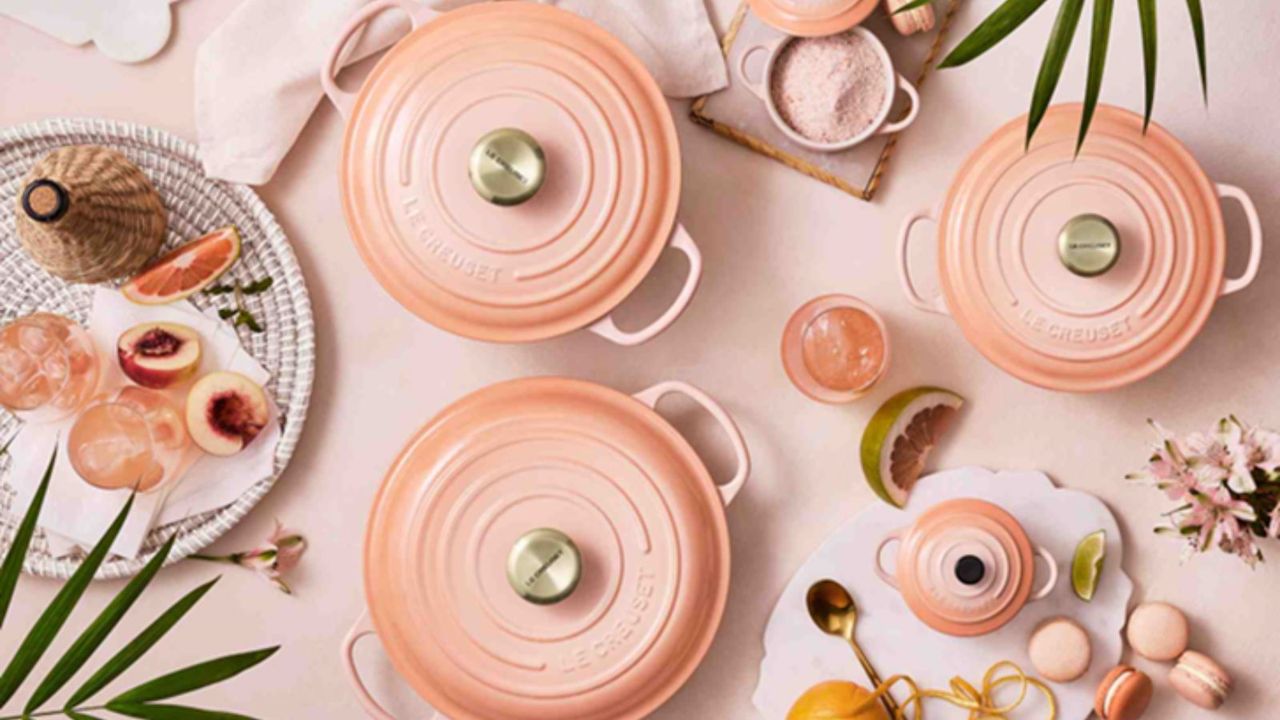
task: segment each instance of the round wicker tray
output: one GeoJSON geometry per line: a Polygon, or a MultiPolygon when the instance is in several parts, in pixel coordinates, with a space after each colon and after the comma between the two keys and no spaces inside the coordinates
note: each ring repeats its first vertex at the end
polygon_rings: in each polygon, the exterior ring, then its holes
{"type": "MultiPolygon", "coordinates": [[[[268,292],[246,298],[246,304],[266,327],[262,334],[239,328],[241,343],[272,375],[268,389],[280,407],[283,433],[275,452],[273,475],[263,478],[234,503],[219,510],[153,529],[137,559],[110,557],[96,574],[99,579],[124,577],[138,572],[161,544],[174,534],[178,535],[170,562],[201,550],[236,524],[270,489],[289,461],[303,427],[314,375],[314,328],[310,303],[301,270],[283,230],[256,194],[248,187],[211,179],[204,174],[193,145],[163,131],[131,123],[99,119],[56,118],[0,130],[0,324],[37,310],[53,311],[84,322],[90,308],[93,286],[68,284],[44,272],[23,252],[15,234],[13,212],[21,180],[30,167],[49,150],[69,144],[98,144],[119,150],[148,175],[169,210],[165,250],[230,222],[238,226],[243,237],[243,255],[228,275],[244,283],[269,275],[276,281],[268,292]]],[[[36,575],[64,580],[77,568],[80,557],[52,557],[42,533],[37,533],[23,570],[36,575]]],[[[9,545],[19,519],[11,509],[15,496],[8,482],[9,457],[0,457],[0,556],[9,545]]],[[[15,434],[20,422],[0,408],[0,445],[15,434]]],[[[212,304],[209,297],[197,294],[190,299],[201,310],[212,304]]]]}

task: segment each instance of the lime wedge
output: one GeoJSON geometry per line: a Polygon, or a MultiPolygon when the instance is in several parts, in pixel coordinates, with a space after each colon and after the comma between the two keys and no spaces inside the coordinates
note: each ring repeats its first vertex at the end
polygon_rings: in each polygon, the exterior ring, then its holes
{"type": "Polygon", "coordinates": [[[887,400],[870,420],[862,436],[860,456],[863,471],[869,486],[880,498],[897,507],[903,507],[912,488],[923,472],[928,455],[965,401],[958,394],[944,389],[925,386],[903,391],[887,400]]]}
{"type": "Polygon", "coordinates": [[[1074,554],[1072,566],[1072,585],[1077,596],[1087,602],[1093,600],[1102,571],[1106,547],[1106,534],[1103,529],[1087,535],[1078,545],[1074,554]]]}

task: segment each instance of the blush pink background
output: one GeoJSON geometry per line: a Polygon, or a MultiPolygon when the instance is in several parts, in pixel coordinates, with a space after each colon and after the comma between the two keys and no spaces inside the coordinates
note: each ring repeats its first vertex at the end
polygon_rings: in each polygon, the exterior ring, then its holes
{"type": "MultiPolygon", "coordinates": [[[[1127,536],[1126,569],[1138,585],[1137,597],[1174,601],[1193,617],[1193,645],[1220,659],[1236,674],[1240,688],[1219,717],[1267,718],[1280,698],[1274,679],[1280,663],[1280,542],[1268,545],[1274,562],[1253,572],[1231,558],[1211,556],[1179,564],[1180,547],[1149,532],[1167,504],[1160,495],[1122,480],[1147,454],[1149,416],[1182,430],[1201,429],[1225,413],[1280,427],[1279,334],[1280,254],[1272,243],[1255,286],[1220,303],[1200,339],[1175,364],[1143,383],[1100,396],[1062,396],[1020,384],[983,361],[948,319],[917,313],[902,298],[892,266],[892,236],[908,211],[935,203],[966,153],[1004,120],[1024,112],[1053,11],[1045,8],[1010,42],[968,67],[941,73],[924,86],[924,115],[906,134],[877,202],[864,204],[689,123],[684,102],[673,103],[685,158],[681,218],[706,255],[706,277],[689,311],[674,327],[644,347],[623,350],[583,332],[535,346],[496,347],[454,338],[419,321],[394,303],[365,271],[343,227],[336,172],[342,126],[334,110],[322,108],[263,195],[294,242],[314,298],[318,340],[317,377],[310,416],[300,449],[283,480],[248,519],[213,548],[221,553],[247,548],[266,536],[275,516],[307,532],[313,544],[289,598],[245,572],[230,571],[211,594],[127,679],[139,680],[210,656],[279,642],[282,652],[252,672],[187,699],[196,704],[279,718],[357,718],[361,714],[342,676],[336,649],[362,607],[361,550],[366,509],[386,466],[405,439],[446,402],[491,382],[528,374],[566,373],[634,392],[668,377],[691,381],[721,401],[742,425],[755,459],[754,477],[728,512],[733,542],[734,579],[725,622],[706,660],[687,686],[655,715],[661,718],[753,718],[749,698],[756,682],[763,625],[787,578],[824,536],[873,499],[855,465],[858,435],[869,414],[892,391],[923,383],[947,385],[971,401],[934,465],[1043,470],[1065,485],[1094,492],[1116,511],[1127,536]],[[856,294],[882,309],[895,345],[894,365],[875,393],[852,406],[820,407],[789,386],[778,357],[777,339],[792,309],[826,291],[856,294]]],[[[1280,154],[1274,134],[1280,103],[1272,77],[1280,61],[1280,10],[1270,3],[1210,5],[1210,108],[1200,98],[1183,4],[1161,3],[1161,60],[1157,118],[1190,146],[1213,179],[1239,185],[1254,196],[1270,238],[1280,238],[1280,154]]],[[[189,1],[175,4],[175,37],[159,57],[135,67],[115,64],[91,48],[73,48],[0,17],[0,125],[57,115],[98,115],[146,123],[194,138],[192,68],[199,41],[235,4],[189,1]]],[[[1142,100],[1135,8],[1119,5],[1104,99],[1138,110],[1142,100]]],[[[189,561],[166,571],[118,632],[123,639],[217,568],[189,561]]],[[[24,577],[14,613],[0,638],[0,656],[7,657],[58,585],[24,577]]],[[[358,654],[377,692],[410,719],[417,707],[372,642],[358,654]]],[[[650,315],[678,287],[682,263],[670,260],[627,309],[637,317],[650,315]]],[[[729,465],[710,423],[677,405],[673,410],[724,475],[729,465]]],[[[1207,715],[1175,697],[1160,676],[1151,718],[1189,720],[1207,715]]],[[[1059,98],[1080,98],[1086,42],[1083,29],[1059,98]]],[[[1243,262],[1240,214],[1228,206],[1232,272],[1243,262]]],[[[971,28],[996,0],[971,0],[958,21],[971,28]]],[[[90,589],[95,612],[120,586],[110,582],[90,589]]],[[[713,15],[722,28],[731,16],[735,0],[713,0],[713,15]]],[[[90,617],[81,612],[70,626],[77,631],[90,617]]],[[[1136,663],[1162,677],[1163,667],[1136,663]]],[[[921,268],[933,256],[920,248],[921,268]]]]}

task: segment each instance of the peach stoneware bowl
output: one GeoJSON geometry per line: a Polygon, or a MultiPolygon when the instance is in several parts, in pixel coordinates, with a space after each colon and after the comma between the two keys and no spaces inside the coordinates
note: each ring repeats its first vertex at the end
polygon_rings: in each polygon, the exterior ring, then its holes
{"type": "Polygon", "coordinates": [[[1034,546],[1019,522],[1004,509],[983,500],[963,498],[941,502],[926,510],[909,526],[887,534],[876,552],[875,572],[885,582],[899,590],[911,611],[928,626],[944,634],[966,637],[991,633],[1011,621],[1028,602],[1043,599],[1053,591],[1058,579],[1057,562],[1045,548],[1034,546]],[[1048,574],[1041,587],[1033,591],[1036,554],[1044,559],[1048,574]],[[899,543],[894,571],[885,570],[882,556],[889,544],[899,543]]]}
{"type": "Polygon", "coordinates": [[[723,409],[699,390],[680,382],[665,382],[632,396],[586,381],[546,377],[515,380],[483,388],[442,411],[412,438],[390,469],[375,500],[367,528],[363,565],[367,611],[347,636],[342,659],[369,717],[390,720],[361,682],[352,653],[359,638],[376,633],[397,671],[439,715],[459,720],[624,720],[642,718],[664,702],[685,682],[706,653],[721,620],[729,588],[730,548],[724,509],[744,485],[750,462],[741,434],[723,409]],[[726,432],[736,455],[737,471],[727,483],[717,486],[693,448],[655,409],[661,397],[680,393],[702,405],[726,432]]]}
{"type": "Polygon", "coordinates": [[[1218,298],[1247,288],[1258,272],[1262,247],[1261,225],[1254,205],[1241,189],[1211,182],[1188,150],[1170,133],[1153,122],[1144,133],[1143,117],[1116,107],[1099,105],[1084,147],[1076,154],[1080,104],[1051,107],[1029,147],[1025,145],[1026,117],[1009,122],[972,153],[957,174],[943,203],[936,209],[911,215],[905,222],[898,241],[900,277],[909,300],[921,310],[952,315],[969,341],[993,363],[1024,381],[1050,389],[1079,392],[1108,390],[1145,378],[1171,362],[1199,333],[1218,298]],[[912,227],[925,219],[937,222],[937,270],[942,293],[937,297],[922,297],[909,269],[909,243],[912,227]],[[1250,253],[1241,275],[1225,279],[1226,234],[1220,198],[1231,198],[1242,204],[1250,233],[1250,253]]]}
{"type": "Polygon", "coordinates": [[[880,0],[748,0],[753,13],[767,24],[792,36],[808,37],[832,35],[849,29],[863,22],[876,8],[880,0]]]}
{"type": "Polygon", "coordinates": [[[459,335],[495,342],[533,342],[585,328],[620,345],[646,342],[674,322],[690,302],[701,275],[701,253],[676,219],[681,173],[678,141],[669,109],[654,79],[630,49],[600,27],[567,11],[533,2],[486,2],[441,13],[413,0],[378,0],[362,7],[347,24],[328,56],[321,79],[324,91],[347,120],[340,164],[341,197],[348,228],[363,259],[381,285],[406,308],[439,327],[459,335]],[[647,326],[630,332],[615,325],[611,313],[639,285],[668,246],[688,256],[689,274],[672,304],[647,326]],[[349,43],[375,16],[391,9],[406,12],[414,29],[383,56],[356,93],[342,89],[335,80],[349,43]]]}
{"type": "Polygon", "coordinates": [[[796,41],[795,37],[783,37],[746,49],[739,58],[736,70],[743,85],[763,102],[774,125],[790,140],[800,146],[819,152],[837,152],[849,149],[875,136],[899,133],[915,122],[920,110],[920,97],[918,91],[906,78],[896,71],[886,48],[874,34],[863,28],[854,28],[848,31],[861,36],[878,55],[884,70],[883,82],[886,89],[883,102],[872,122],[855,135],[833,142],[821,142],[806,137],[790,126],[779,111],[773,90],[773,74],[778,58],[789,43],[796,41]],[[909,106],[905,116],[891,123],[888,119],[899,89],[908,97],[909,106]],[[759,79],[753,80],[748,68],[751,59],[761,55],[765,56],[762,73],[759,79]]]}

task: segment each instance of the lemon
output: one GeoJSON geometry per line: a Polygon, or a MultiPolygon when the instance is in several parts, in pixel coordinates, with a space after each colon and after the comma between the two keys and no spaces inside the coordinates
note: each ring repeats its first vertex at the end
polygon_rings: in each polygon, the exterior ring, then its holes
{"type": "Polygon", "coordinates": [[[1072,585],[1077,596],[1087,602],[1093,600],[1102,571],[1106,547],[1106,534],[1104,530],[1099,530],[1088,535],[1080,542],[1075,551],[1072,564],[1072,585]]]}
{"type": "Polygon", "coordinates": [[[964,402],[958,394],[941,388],[924,386],[906,390],[893,396],[880,407],[869,422],[862,436],[860,456],[863,471],[869,486],[880,498],[897,507],[904,506],[911,489],[922,474],[927,457],[964,402]]]}
{"type": "Polygon", "coordinates": [[[813,686],[797,699],[786,716],[786,720],[888,720],[888,716],[879,701],[868,702],[872,696],[872,692],[852,682],[840,681],[828,681],[813,686]]]}

